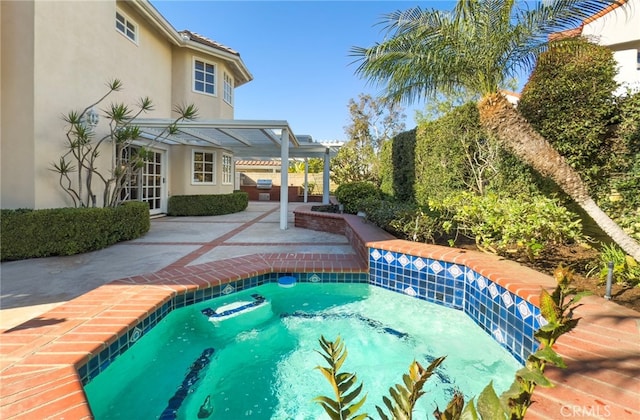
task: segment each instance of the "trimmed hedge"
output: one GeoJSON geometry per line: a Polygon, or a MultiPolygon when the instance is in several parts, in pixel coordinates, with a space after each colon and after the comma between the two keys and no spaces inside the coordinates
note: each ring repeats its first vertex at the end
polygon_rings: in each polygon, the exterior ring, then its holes
{"type": "Polygon", "coordinates": [[[221,215],[235,213],[245,210],[247,208],[249,199],[246,192],[237,191],[230,194],[212,195],[178,195],[170,197],[168,203],[168,210],[167,214],[170,216],[204,216],[221,215]]]}
{"type": "Polygon", "coordinates": [[[145,234],[150,229],[149,208],[145,202],[128,202],[116,208],[66,208],[35,210],[24,209],[14,210],[1,210],[1,227],[0,260],[5,261],[61,255],[73,255],[104,248],[116,243],[137,238],[145,234]]]}
{"type": "Polygon", "coordinates": [[[361,210],[360,202],[364,200],[375,199],[380,199],[382,195],[380,190],[373,183],[362,181],[342,184],[335,189],[335,196],[339,203],[343,204],[345,213],[354,214],[361,210]]]}

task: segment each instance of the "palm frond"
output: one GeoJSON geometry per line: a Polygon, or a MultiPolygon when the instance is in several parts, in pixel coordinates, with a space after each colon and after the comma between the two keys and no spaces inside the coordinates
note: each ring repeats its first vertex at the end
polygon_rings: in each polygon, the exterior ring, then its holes
{"type": "Polygon", "coordinates": [[[383,87],[386,98],[395,102],[411,103],[423,98],[463,90],[484,96],[496,92],[518,74],[532,70],[540,54],[548,48],[550,34],[581,25],[584,19],[618,0],[558,0],[540,1],[533,4],[514,0],[460,0],[451,11],[425,10],[418,7],[393,12],[385,15],[380,23],[386,31],[384,40],[368,48],[354,47],[349,51],[357,63],[356,73],[374,85],[383,87]]]}

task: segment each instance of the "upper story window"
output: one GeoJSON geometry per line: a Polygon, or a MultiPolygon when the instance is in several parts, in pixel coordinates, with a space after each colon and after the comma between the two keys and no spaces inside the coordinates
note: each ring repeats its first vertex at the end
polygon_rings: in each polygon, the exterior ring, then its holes
{"type": "Polygon", "coordinates": [[[208,152],[193,150],[192,155],[192,184],[215,184],[215,170],[216,152],[208,152]]]}
{"type": "Polygon", "coordinates": [[[233,96],[233,81],[231,77],[226,73],[224,73],[224,101],[230,104],[231,105],[232,104],[233,96]]]}
{"type": "Polygon", "coordinates": [[[216,72],[216,65],[197,59],[194,62],[194,91],[214,95],[216,94],[215,84],[216,72]]]}
{"type": "Polygon", "coordinates": [[[222,160],[222,183],[228,185],[232,183],[232,174],[233,176],[232,167],[232,156],[224,154],[223,153],[222,160]]]}
{"type": "Polygon", "coordinates": [[[138,33],[137,29],[137,25],[131,20],[119,11],[116,11],[116,29],[121,33],[132,41],[137,43],[138,33]]]}

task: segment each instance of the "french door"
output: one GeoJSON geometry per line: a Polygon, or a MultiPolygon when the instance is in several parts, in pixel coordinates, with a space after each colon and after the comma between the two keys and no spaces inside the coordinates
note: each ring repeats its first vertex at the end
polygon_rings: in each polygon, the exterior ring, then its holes
{"type": "MultiPolygon", "coordinates": [[[[147,158],[141,170],[129,177],[122,190],[122,199],[128,201],[141,201],[146,202],[149,206],[150,215],[166,213],[167,202],[166,183],[166,151],[157,149],[153,149],[148,152],[147,158]]],[[[126,151],[129,156],[136,152],[137,147],[132,146],[126,151]]]]}

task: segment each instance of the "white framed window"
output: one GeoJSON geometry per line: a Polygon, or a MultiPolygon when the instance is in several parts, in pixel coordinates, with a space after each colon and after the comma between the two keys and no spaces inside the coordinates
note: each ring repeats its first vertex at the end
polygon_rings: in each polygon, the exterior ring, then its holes
{"type": "Polygon", "coordinates": [[[222,154],[222,184],[230,185],[232,182],[233,170],[232,155],[222,154]]]}
{"type": "Polygon", "coordinates": [[[213,185],[216,181],[215,177],[216,161],[216,152],[209,152],[197,150],[192,150],[192,184],[206,184],[213,185]]]}
{"type": "Polygon", "coordinates": [[[212,95],[216,95],[216,65],[202,60],[194,59],[194,82],[193,87],[194,91],[212,95]]]}
{"type": "Polygon", "coordinates": [[[137,44],[138,38],[138,29],[136,24],[124,14],[120,11],[116,11],[116,18],[115,25],[118,32],[125,36],[133,42],[137,44]]]}
{"type": "Polygon", "coordinates": [[[224,101],[231,105],[233,104],[233,81],[231,77],[231,76],[226,73],[224,73],[224,101]]]}

